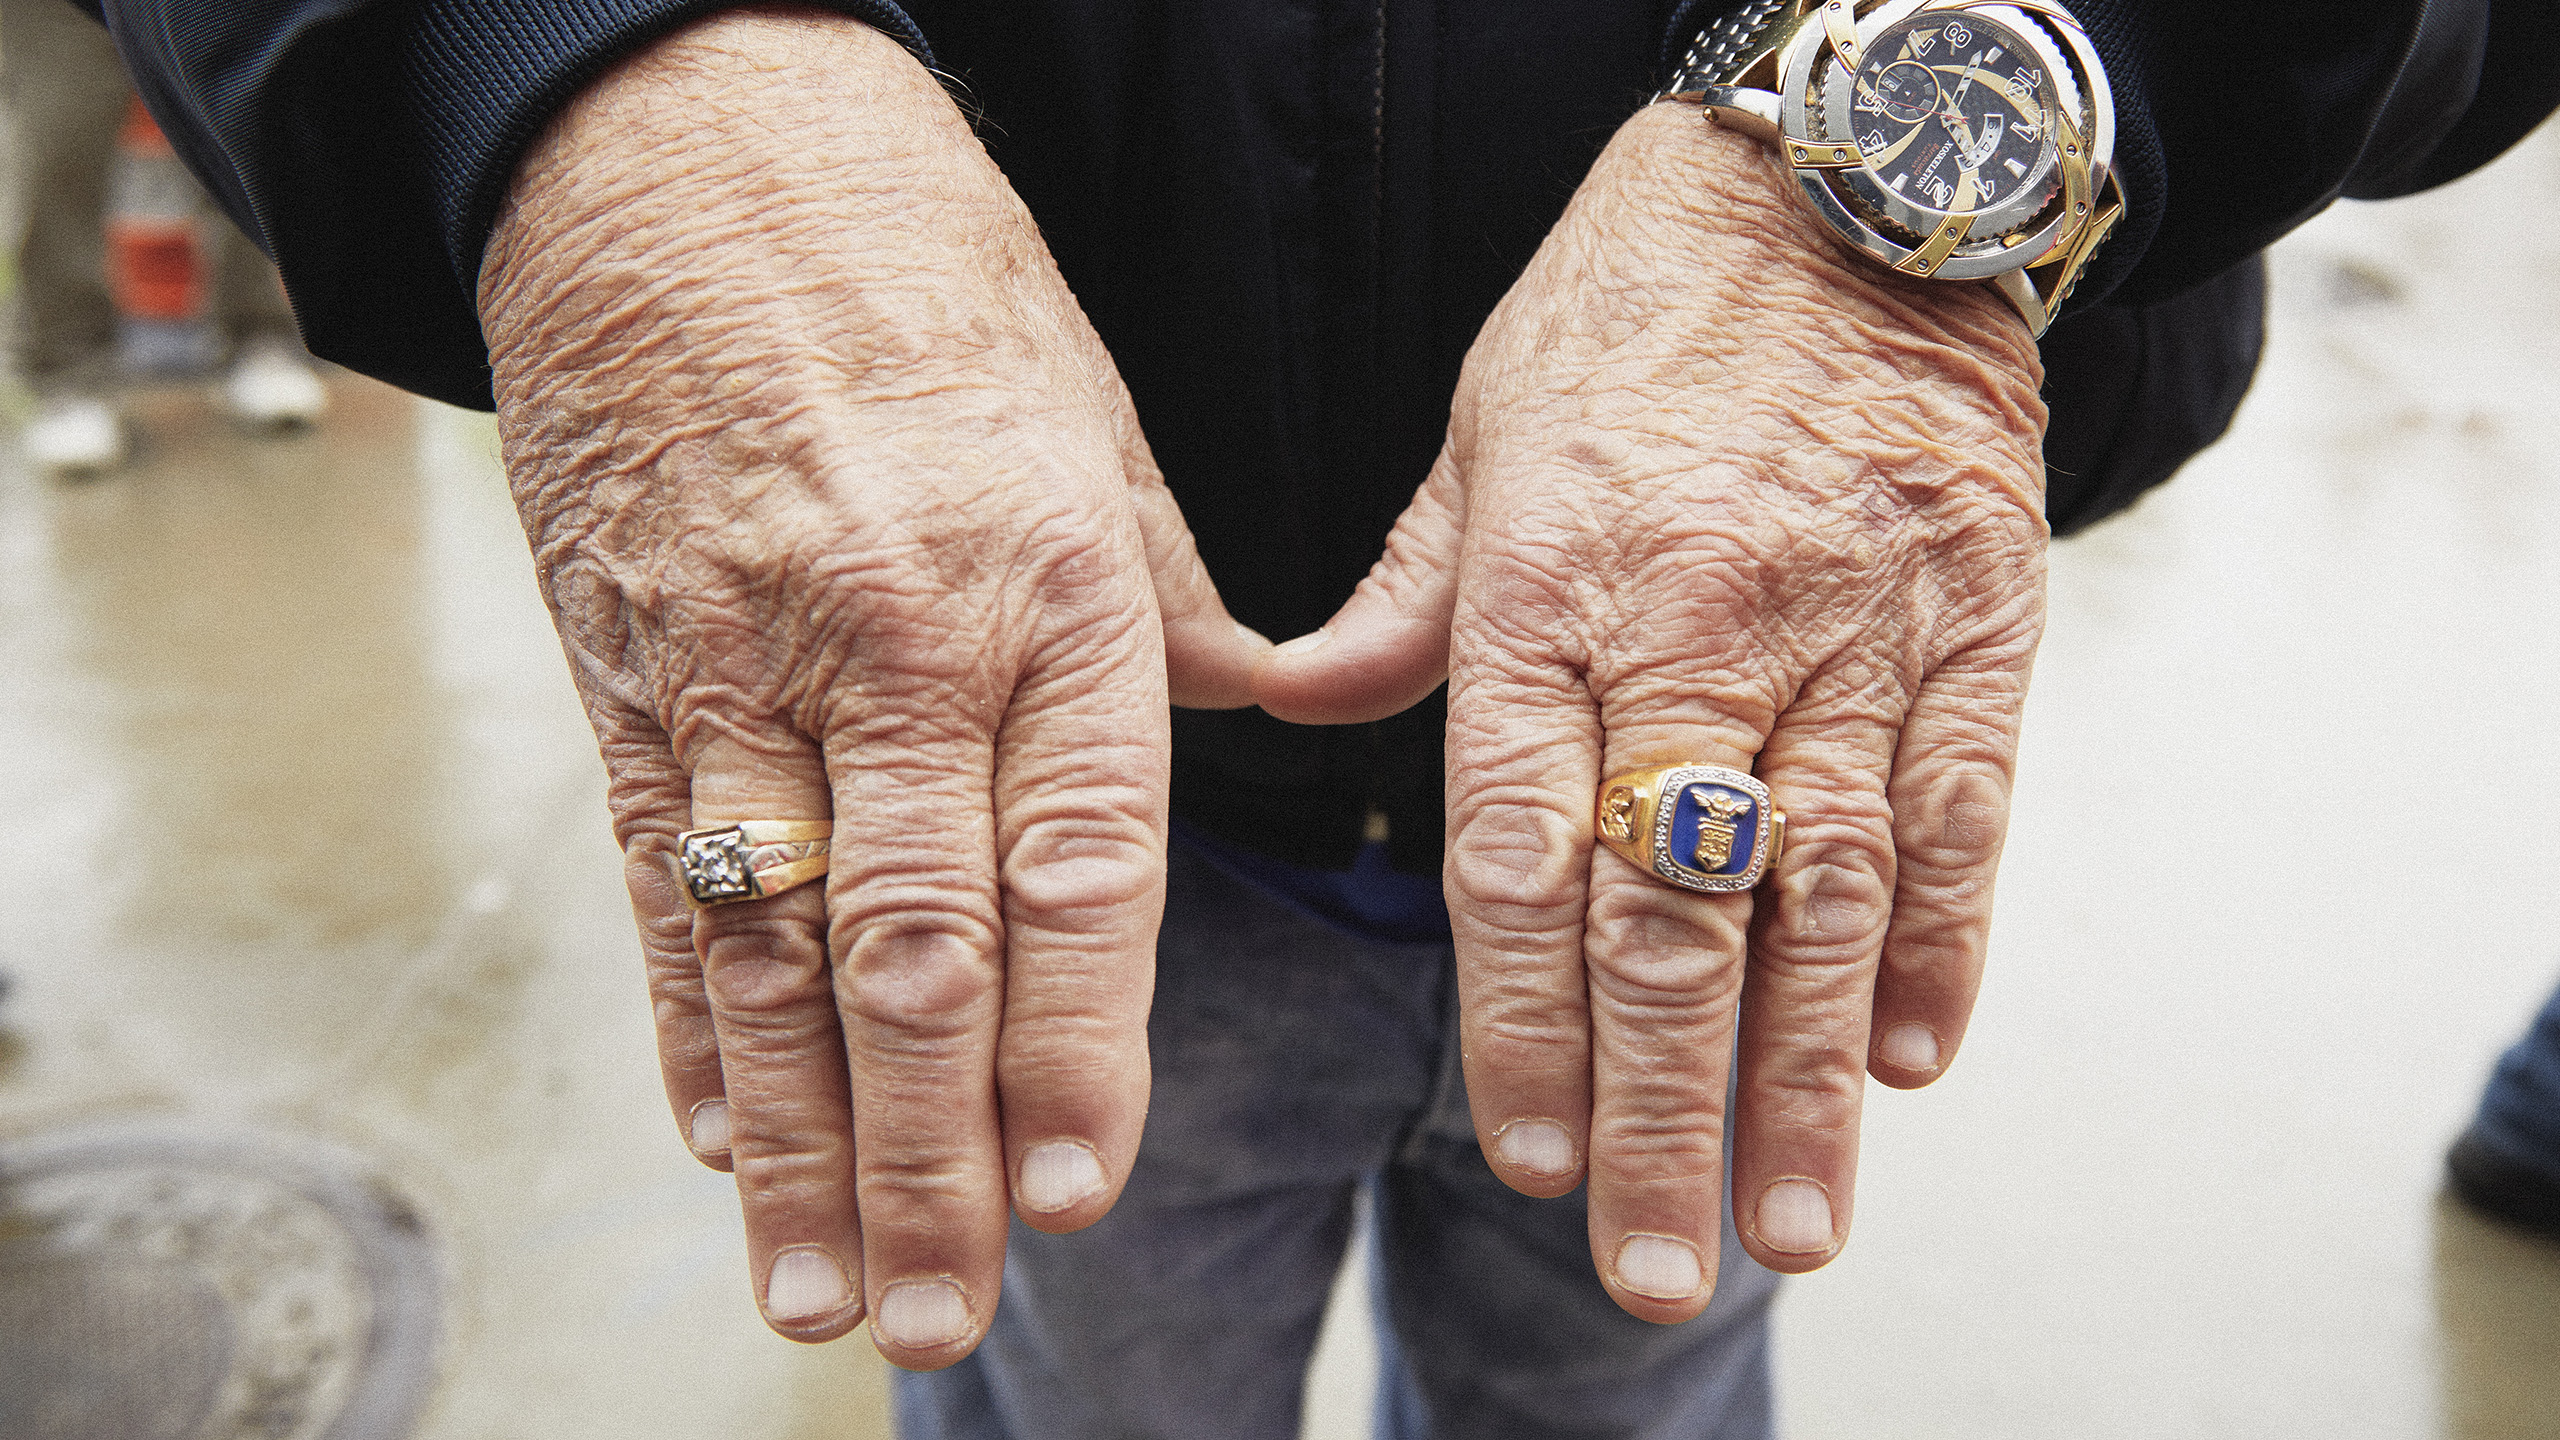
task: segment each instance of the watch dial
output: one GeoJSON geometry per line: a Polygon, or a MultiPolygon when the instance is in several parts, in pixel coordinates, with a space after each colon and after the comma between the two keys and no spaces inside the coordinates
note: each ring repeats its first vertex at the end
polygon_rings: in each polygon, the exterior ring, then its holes
{"type": "Polygon", "coordinates": [[[1855,137],[1876,182],[1916,209],[1936,214],[1983,211],[2012,200],[2030,188],[2051,189],[2055,81],[2037,52],[2006,27],[1977,15],[1940,12],[1899,22],[1878,34],[1855,78],[1851,109],[1855,137]]]}

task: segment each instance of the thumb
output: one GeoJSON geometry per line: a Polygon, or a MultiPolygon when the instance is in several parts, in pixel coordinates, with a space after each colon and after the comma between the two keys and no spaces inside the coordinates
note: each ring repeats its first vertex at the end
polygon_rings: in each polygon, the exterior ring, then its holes
{"type": "Polygon", "coordinates": [[[1466,515],[1465,490],[1456,463],[1445,446],[1431,473],[1391,532],[1384,553],[1343,608],[1323,628],[1267,651],[1252,676],[1252,700],[1282,720],[1308,724],[1351,724],[1383,719],[1417,704],[1446,678],[1458,565],[1466,515]]]}
{"type": "Polygon", "coordinates": [[[1174,707],[1233,710],[1255,704],[1250,682],[1256,662],[1271,649],[1271,641],[1231,617],[1204,565],[1186,521],[1142,441],[1133,436],[1123,446],[1124,467],[1130,482],[1130,496],[1161,616],[1169,697],[1174,707]]]}

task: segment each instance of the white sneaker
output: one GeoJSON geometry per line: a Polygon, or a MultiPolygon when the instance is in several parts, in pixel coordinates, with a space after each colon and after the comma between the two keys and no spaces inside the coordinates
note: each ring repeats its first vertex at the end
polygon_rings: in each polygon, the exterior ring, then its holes
{"type": "Polygon", "coordinates": [[[251,345],[235,360],[224,383],[222,397],[226,410],[239,422],[257,429],[276,431],[298,428],[315,423],[327,409],[327,394],[321,378],[304,356],[276,342],[262,342],[251,345]]]}
{"type": "Polygon", "coordinates": [[[28,460],[43,470],[66,475],[88,475],[113,469],[123,464],[128,450],[124,426],[114,407],[97,396],[79,395],[42,400],[21,438],[28,460]]]}

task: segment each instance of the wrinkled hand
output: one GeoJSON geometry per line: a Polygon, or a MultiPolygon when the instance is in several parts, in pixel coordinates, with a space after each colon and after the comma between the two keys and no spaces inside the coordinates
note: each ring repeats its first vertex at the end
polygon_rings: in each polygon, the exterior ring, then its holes
{"type": "Polygon", "coordinates": [[[648,966],[667,1093],[696,1153],[737,1173],[757,1296],[769,1324],[796,1340],[832,1339],[871,1313],[876,1344],[899,1365],[945,1366],[974,1347],[996,1305],[1009,1206],[1040,1230],[1078,1229],[1112,1205],[1138,1146],[1149,1083],[1144,1034],[1163,875],[1169,692],[1186,704],[1241,704],[1260,642],[1224,614],[1141,439],[1127,395],[1021,206],[933,79],[886,37],[837,16],[738,11],[678,33],[609,73],[566,110],[521,164],[481,276],[507,462],[545,592],[600,739],[648,966]],[[827,884],[688,915],[669,867],[677,831],[732,820],[829,818],[837,823],[827,884]]]}
{"type": "Polygon", "coordinates": [[[1698,1313],[1714,1285],[1729,1063],[1735,1079],[1732,1194],[1745,1247],[1772,1269],[1803,1272],[1836,1255],[1848,1231],[1863,1075],[1908,1088],[1940,1075],[1960,1042],[1980,974],[2022,700],[2043,614],[2039,367],[2024,325],[1984,287],[1903,281],[1856,257],[1793,204],[1792,183],[1765,147],[1666,103],[1626,125],[1469,354],[1444,455],[1356,596],[1325,629],[1273,652],[1255,681],[1258,700],[1291,720],[1346,723],[1394,712],[1450,679],[1448,893],[1456,926],[1469,1099],[1489,1163],[1515,1189],[1551,1197],[1589,1180],[1591,1246],[1604,1283],[1631,1314],[1668,1322],[1698,1313]],[[1594,794],[1604,776],[1677,761],[1755,770],[1790,817],[1789,847],[1758,895],[1694,895],[1662,886],[1594,843],[1594,794]]]}

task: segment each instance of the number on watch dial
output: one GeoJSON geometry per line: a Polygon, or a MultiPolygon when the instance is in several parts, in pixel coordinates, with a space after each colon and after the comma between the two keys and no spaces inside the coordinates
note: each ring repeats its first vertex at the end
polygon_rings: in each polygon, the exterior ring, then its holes
{"type": "Polygon", "coordinates": [[[1915,207],[1936,213],[1980,211],[2011,198],[2044,175],[2054,84],[2040,56],[2003,25],[1975,15],[1951,21],[1941,14],[1916,17],[1889,27],[1869,46],[1855,78],[1852,106],[1857,142],[1876,181],[1915,207]]]}

